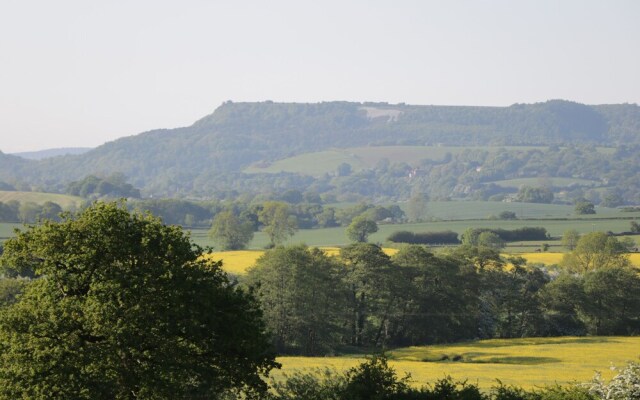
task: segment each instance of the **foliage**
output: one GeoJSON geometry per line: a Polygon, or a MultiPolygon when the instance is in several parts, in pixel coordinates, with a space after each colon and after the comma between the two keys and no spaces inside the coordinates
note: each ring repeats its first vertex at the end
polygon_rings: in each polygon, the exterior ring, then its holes
{"type": "Polygon", "coordinates": [[[396,231],[389,236],[387,240],[397,243],[420,244],[456,244],[460,243],[457,233],[452,231],[434,232],[420,232],[416,233],[408,231],[396,231]]]}
{"type": "Polygon", "coordinates": [[[519,202],[534,203],[551,203],[554,198],[554,194],[549,188],[545,187],[537,187],[523,186],[518,192],[517,198],[519,202]]]}
{"type": "Polygon", "coordinates": [[[580,238],[580,235],[578,231],[574,229],[570,229],[570,230],[565,231],[562,237],[561,241],[563,246],[567,249],[571,251],[575,249],[577,245],[580,238]]]}
{"type": "Polygon", "coordinates": [[[253,224],[245,219],[238,217],[230,210],[217,214],[213,221],[209,234],[216,244],[223,250],[237,250],[244,249],[253,238],[253,224]]]}
{"type": "Polygon", "coordinates": [[[130,214],[123,204],[96,203],[73,217],[67,216],[61,223],[47,222],[30,228],[7,241],[1,261],[5,268],[16,271],[34,271],[39,278],[28,283],[18,301],[0,311],[0,397],[12,398],[83,399],[178,398],[213,397],[227,390],[261,394],[266,388],[260,376],[277,365],[270,351],[259,309],[252,298],[229,281],[218,264],[201,257],[202,253],[178,227],[166,226],[150,215],[130,214]]]}
{"type": "Polygon", "coordinates": [[[562,265],[571,271],[578,272],[585,272],[597,269],[624,267],[629,266],[629,258],[626,252],[627,250],[616,237],[610,236],[602,232],[592,232],[582,236],[578,241],[574,250],[563,257],[562,265]]]}
{"type": "Polygon", "coordinates": [[[601,399],[612,400],[619,400],[636,399],[640,398],[640,365],[636,362],[630,362],[624,367],[618,370],[618,374],[607,383],[602,378],[599,372],[590,384],[585,385],[591,393],[601,399]]]}
{"type": "Polygon", "coordinates": [[[396,399],[410,390],[408,383],[410,377],[406,376],[402,378],[398,378],[395,370],[388,365],[386,357],[382,356],[374,356],[346,372],[346,378],[347,382],[341,394],[341,398],[346,398],[354,400],[379,400],[396,399]]]}
{"type": "Polygon", "coordinates": [[[583,215],[596,214],[595,207],[593,203],[586,201],[581,201],[576,203],[575,208],[575,213],[578,215],[583,215]]]}
{"type": "Polygon", "coordinates": [[[263,230],[269,237],[271,246],[274,246],[283,242],[290,236],[294,234],[297,229],[297,223],[294,217],[290,213],[289,207],[286,203],[278,202],[266,202],[258,214],[258,219],[264,226],[263,230]]]}
{"type": "MultiPolygon", "coordinates": [[[[637,138],[635,133],[640,125],[640,108],[636,105],[589,106],[557,100],[535,104],[515,104],[509,107],[452,107],[326,102],[315,104],[225,103],[208,116],[187,127],[169,130],[161,129],[111,142],[85,154],[32,161],[0,154],[0,179],[62,192],[69,181],[80,181],[88,175],[122,173],[130,177],[132,184],[155,197],[178,196],[232,198],[241,193],[259,194],[273,192],[280,194],[290,189],[302,192],[312,189],[323,195],[408,199],[411,193],[425,193],[433,199],[454,197],[477,198],[509,194],[510,190],[493,183],[514,178],[547,176],[554,178],[579,180],[570,189],[569,199],[596,196],[593,186],[605,186],[626,203],[635,201],[639,192],[637,138]],[[314,177],[299,168],[293,172],[259,173],[276,160],[331,149],[343,157],[332,163],[325,157],[316,159],[330,165],[314,177]],[[353,164],[350,176],[335,176],[340,162],[353,164]],[[348,157],[355,146],[366,146],[368,154],[348,157]],[[371,113],[397,113],[393,122],[383,117],[371,117],[371,113]],[[598,145],[610,147],[611,151],[601,152],[598,145]],[[254,164],[250,174],[240,172],[254,164]],[[512,146],[537,145],[534,149],[512,146]],[[380,149],[383,145],[389,149],[384,154],[380,149]],[[486,143],[495,144],[488,151],[486,143]],[[389,163],[378,162],[386,157],[389,163]]],[[[610,201],[605,193],[603,201],[610,201]]]]}
{"type": "Polygon", "coordinates": [[[502,211],[498,216],[499,219],[504,220],[512,220],[517,219],[516,213],[512,211],[502,211]]]}
{"type": "Polygon", "coordinates": [[[302,245],[287,247],[277,247],[268,251],[257,260],[255,267],[249,270],[245,283],[253,289],[262,306],[267,326],[271,333],[277,350],[281,353],[298,353],[306,355],[324,354],[337,345],[341,332],[339,323],[344,297],[343,288],[337,282],[341,273],[338,264],[319,249],[309,249],[302,245]]]}
{"type": "Polygon", "coordinates": [[[369,235],[378,231],[378,227],[375,221],[363,216],[358,217],[354,218],[350,225],[347,227],[346,234],[349,239],[354,242],[358,242],[363,243],[367,241],[369,235]]]}
{"type": "Polygon", "coordinates": [[[407,206],[407,217],[410,222],[422,222],[426,218],[427,210],[427,203],[428,199],[426,195],[422,194],[414,194],[409,200],[407,206]]]}
{"type": "Polygon", "coordinates": [[[487,247],[495,249],[503,249],[506,245],[504,241],[496,233],[485,231],[479,234],[477,238],[477,246],[487,247]]]}
{"type": "Polygon", "coordinates": [[[546,229],[542,227],[524,227],[511,230],[496,228],[492,229],[488,228],[468,228],[461,236],[461,243],[470,245],[477,246],[480,235],[484,232],[492,233],[499,237],[503,241],[507,242],[520,241],[524,241],[543,240],[548,239],[548,234],[546,229]]]}
{"type": "Polygon", "coordinates": [[[70,183],[67,188],[67,193],[73,195],[88,198],[102,198],[106,197],[113,198],[140,198],[140,190],[134,187],[130,184],[126,182],[126,177],[120,173],[115,173],[105,178],[100,178],[94,175],[90,175],[79,181],[75,181],[70,183]]]}

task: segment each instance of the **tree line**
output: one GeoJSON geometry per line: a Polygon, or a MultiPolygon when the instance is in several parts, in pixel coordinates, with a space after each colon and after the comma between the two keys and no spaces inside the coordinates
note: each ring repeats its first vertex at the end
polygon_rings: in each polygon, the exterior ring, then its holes
{"type": "Polygon", "coordinates": [[[640,333],[640,275],[630,265],[623,246],[616,247],[616,238],[597,232],[582,237],[575,250],[568,254],[562,272],[550,271],[543,267],[526,265],[525,260],[517,257],[503,258],[497,249],[486,246],[463,245],[440,253],[434,253],[419,245],[408,245],[390,258],[378,246],[366,243],[356,243],[341,249],[339,257],[330,257],[320,250],[302,245],[275,248],[265,253],[240,281],[254,292],[261,305],[277,351],[283,354],[328,355],[355,348],[381,348],[450,342],[483,338],[508,338],[534,336],[593,335],[630,335],[640,333]]]}

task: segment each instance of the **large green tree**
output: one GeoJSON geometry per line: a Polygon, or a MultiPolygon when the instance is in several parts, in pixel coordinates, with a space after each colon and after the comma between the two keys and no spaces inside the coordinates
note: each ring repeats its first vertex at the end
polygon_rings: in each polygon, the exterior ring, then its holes
{"type": "Polygon", "coordinates": [[[618,267],[625,267],[630,265],[629,257],[627,253],[627,249],[616,237],[610,236],[603,232],[593,232],[584,235],[579,239],[574,250],[568,253],[563,256],[562,264],[571,271],[576,272],[585,272],[597,269],[604,269],[618,267]]]}
{"type": "Polygon", "coordinates": [[[258,214],[258,219],[264,226],[264,231],[269,237],[271,246],[282,244],[286,239],[294,234],[297,229],[297,224],[295,216],[291,215],[290,209],[287,203],[271,201],[264,204],[262,209],[258,214]]]}
{"type": "Polygon", "coordinates": [[[0,311],[0,398],[59,399],[136,399],[217,398],[218,394],[230,391],[244,392],[256,395],[266,389],[260,376],[276,366],[258,305],[250,296],[230,282],[218,263],[206,259],[179,227],[164,225],[152,216],[128,212],[124,204],[96,203],[73,217],[68,215],[61,223],[45,221],[42,225],[30,228],[6,242],[1,264],[22,273],[31,270],[38,276],[28,284],[16,302],[0,311]]]}
{"type": "Polygon", "coordinates": [[[345,269],[333,257],[329,257],[322,251],[316,248],[308,248],[303,245],[285,247],[279,246],[268,251],[258,259],[255,267],[249,270],[246,280],[247,284],[253,287],[263,309],[267,326],[272,333],[277,350],[281,353],[301,353],[305,355],[317,355],[326,353],[336,346],[341,338],[342,329],[341,325],[345,294],[340,278],[345,269]]]}
{"type": "Polygon", "coordinates": [[[253,237],[253,224],[249,221],[235,215],[233,211],[227,210],[217,214],[213,221],[212,226],[209,232],[209,236],[214,240],[215,244],[223,250],[235,250],[244,249],[253,237]]]}
{"type": "Polygon", "coordinates": [[[347,228],[346,232],[347,236],[350,240],[354,242],[358,242],[362,243],[367,242],[369,235],[378,231],[378,226],[374,220],[370,219],[363,215],[361,215],[353,219],[351,223],[347,228]]]}

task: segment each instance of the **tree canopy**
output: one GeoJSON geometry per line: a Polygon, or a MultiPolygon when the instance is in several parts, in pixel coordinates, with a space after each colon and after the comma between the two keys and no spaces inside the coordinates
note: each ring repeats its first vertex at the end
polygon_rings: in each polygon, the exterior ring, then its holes
{"type": "Polygon", "coordinates": [[[236,216],[233,211],[229,210],[217,214],[213,221],[209,234],[217,245],[223,250],[235,250],[244,249],[253,238],[254,233],[252,223],[243,218],[236,216]]]}
{"type": "Polygon", "coordinates": [[[258,307],[252,297],[235,286],[220,269],[220,264],[201,257],[202,250],[194,246],[179,227],[167,226],[152,216],[128,212],[123,203],[96,203],[75,216],[67,215],[61,223],[46,221],[43,225],[31,227],[6,242],[1,261],[4,268],[22,274],[32,270],[38,277],[27,284],[18,300],[0,311],[0,398],[56,399],[213,398],[226,391],[240,391],[250,394],[262,393],[266,388],[260,376],[276,366],[258,307]]]}

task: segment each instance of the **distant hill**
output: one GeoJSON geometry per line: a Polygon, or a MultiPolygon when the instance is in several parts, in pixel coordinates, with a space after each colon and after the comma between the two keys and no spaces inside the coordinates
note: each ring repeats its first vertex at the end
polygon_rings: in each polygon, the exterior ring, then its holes
{"type": "Polygon", "coordinates": [[[64,209],[76,208],[81,206],[86,200],[80,197],[60,194],[32,192],[10,191],[0,191],[0,202],[5,203],[12,201],[16,201],[23,203],[32,202],[41,205],[47,202],[53,202],[58,204],[64,209]]]}
{"type": "MultiPolygon", "coordinates": [[[[429,106],[377,103],[327,102],[310,104],[262,102],[258,103],[224,103],[211,114],[186,127],[173,129],[159,129],[119,139],[78,155],[30,160],[0,153],[0,181],[23,182],[52,191],[63,192],[67,184],[91,174],[103,176],[118,172],[125,174],[134,186],[142,189],[144,195],[204,197],[246,191],[281,190],[291,188],[304,189],[312,185],[314,178],[298,174],[243,174],[243,170],[252,165],[269,163],[302,154],[340,148],[374,146],[563,146],[587,145],[613,147],[640,145],[640,107],[634,104],[592,106],[561,100],[553,100],[544,103],[518,104],[507,107],[429,106]]],[[[501,175],[493,180],[516,178],[501,175]]]]}
{"type": "Polygon", "coordinates": [[[93,148],[85,147],[73,147],[69,148],[58,148],[27,152],[11,153],[10,154],[21,157],[26,159],[35,160],[40,160],[53,157],[67,155],[77,155],[85,153],[91,150],[93,148]]]}

